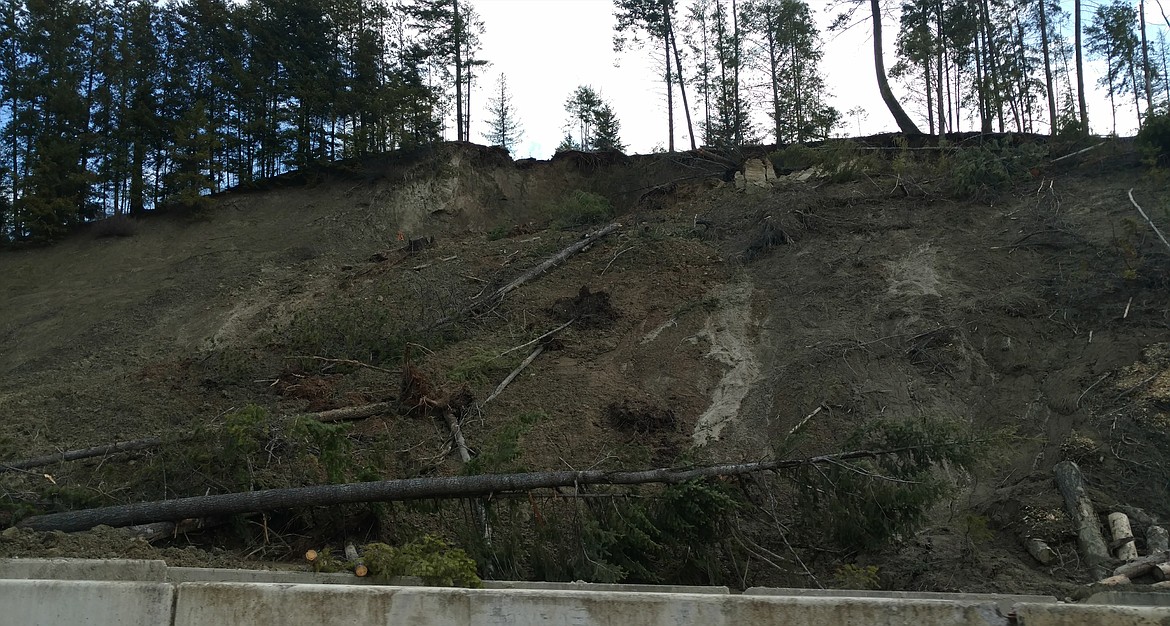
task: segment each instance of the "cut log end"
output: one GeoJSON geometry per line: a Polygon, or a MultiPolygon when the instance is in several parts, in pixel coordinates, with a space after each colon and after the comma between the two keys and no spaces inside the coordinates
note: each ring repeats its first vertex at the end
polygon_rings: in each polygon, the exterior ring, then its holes
{"type": "Polygon", "coordinates": [[[366,577],[368,574],[368,568],[363,564],[359,564],[355,566],[354,571],[355,576],[360,577],[366,577]]]}
{"type": "Polygon", "coordinates": [[[316,550],[311,549],[306,552],[304,556],[305,560],[309,563],[313,563],[317,561],[319,555],[316,550]]]}

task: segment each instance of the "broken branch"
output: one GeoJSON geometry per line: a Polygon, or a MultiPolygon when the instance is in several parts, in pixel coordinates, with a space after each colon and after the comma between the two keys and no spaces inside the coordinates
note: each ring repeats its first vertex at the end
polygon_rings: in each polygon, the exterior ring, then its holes
{"type": "Polygon", "coordinates": [[[485,405],[499,395],[523,370],[535,360],[544,349],[544,345],[540,345],[514,370],[509,374],[483,403],[485,405]]]}
{"type": "Polygon", "coordinates": [[[1170,243],[1142,208],[1135,200],[1133,196],[1133,189],[1131,188],[1128,192],[1128,196],[1131,202],[1155,233],[1164,245],[1170,250],[1170,243]]]}
{"type": "Polygon", "coordinates": [[[58,453],[4,463],[0,463],[0,473],[10,471],[21,471],[62,462],[78,460],[124,452],[144,450],[158,447],[163,444],[162,438],[148,438],[137,440],[127,441],[89,448],[66,451],[58,453]]]}

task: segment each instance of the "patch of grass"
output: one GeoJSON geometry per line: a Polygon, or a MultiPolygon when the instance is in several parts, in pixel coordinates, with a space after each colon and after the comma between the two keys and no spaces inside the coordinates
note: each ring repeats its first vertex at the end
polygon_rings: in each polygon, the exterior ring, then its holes
{"type": "Polygon", "coordinates": [[[449,379],[456,382],[464,382],[474,385],[482,385],[487,384],[507,373],[515,366],[514,359],[509,356],[496,358],[497,353],[484,350],[474,353],[456,364],[448,374],[449,379]]]}
{"type": "Polygon", "coordinates": [[[495,241],[506,238],[511,234],[512,228],[507,225],[500,225],[493,228],[486,233],[486,237],[488,241],[495,241]]]}
{"type": "Polygon", "coordinates": [[[574,190],[562,198],[553,208],[553,222],[556,227],[564,229],[601,223],[613,217],[615,213],[614,209],[608,199],[598,194],[579,190],[574,190]]]}
{"type": "Polygon", "coordinates": [[[283,343],[291,355],[349,359],[375,365],[400,361],[407,344],[418,339],[403,329],[393,317],[390,308],[373,300],[365,299],[347,300],[336,299],[314,309],[298,312],[284,330],[279,332],[277,341],[283,343]]]}

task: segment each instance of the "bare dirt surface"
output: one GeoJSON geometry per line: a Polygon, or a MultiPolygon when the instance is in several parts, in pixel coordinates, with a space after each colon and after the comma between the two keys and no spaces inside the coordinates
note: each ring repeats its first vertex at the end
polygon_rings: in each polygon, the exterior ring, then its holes
{"type": "MultiPolygon", "coordinates": [[[[1170,416],[1170,258],[1125,198],[1128,189],[1168,227],[1166,189],[1138,166],[1110,168],[1091,160],[1036,170],[1032,179],[991,201],[954,201],[932,190],[930,178],[867,173],[842,183],[815,177],[756,192],[738,191],[722,165],[699,156],[566,155],[544,163],[519,162],[484,147],[446,146],[431,152],[369,164],[359,171],[221,195],[202,215],[156,215],[140,221],[133,237],[103,240],[83,232],[52,248],[0,253],[0,459],[15,459],[103,443],[209,429],[249,402],[284,416],[396,398],[399,393],[398,365],[377,352],[408,347],[419,372],[441,393],[485,398],[532,350],[518,347],[576,317],[497,398],[463,422],[462,433],[488,470],[616,468],[766,459],[791,428],[820,406],[796,455],[838,450],[845,432],[873,417],[939,417],[1014,436],[971,471],[949,470],[955,493],[920,532],[848,560],[878,566],[884,588],[1059,593],[1086,581],[1051,475],[1052,464],[1071,457],[1084,468],[1098,507],[1135,507],[1135,527],[1170,519],[1166,456],[1170,416]],[[550,210],[573,188],[601,193],[613,203],[621,229],[477,315],[439,329],[427,327],[570,244],[590,228],[550,228],[550,210]],[[1061,556],[1056,564],[1040,566],[1020,547],[1019,536],[1044,534],[1061,556]],[[573,302],[587,293],[606,295],[605,315],[578,317],[573,302]],[[384,363],[386,371],[328,362],[329,358],[384,363]],[[434,244],[410,254],[408,241],[433,236],[434,244]]],[[[10,520],[28,512],[227,491],[224,477],[177,470],[161,451],[0,475],[10,520]]],[[[157,548],[109,530],[85,540],[13,529],[0,538],[0,556],[158,556],[184,564],[294,560],[309,540],[251,520],[247,547],[232,539],[192,537],[157,548]]],[[[381,479],[461,472],[441,420],[407,407],[353,425],[354,454],[381,479]]],[[[813,584],[795,563],[788,575],[765,569],[739,584],[813,584]]],[[[826,550],[807,563],[828,584],[842,557],[826,550]]]]}

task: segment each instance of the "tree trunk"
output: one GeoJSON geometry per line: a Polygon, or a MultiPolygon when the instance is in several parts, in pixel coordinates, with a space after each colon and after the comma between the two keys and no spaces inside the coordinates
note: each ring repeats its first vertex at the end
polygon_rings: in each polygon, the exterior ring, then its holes
{"type": "Polygon", "coordinates": [[[463,107],[463,71],[461,53],[462,39],[460,31],[461,19],[458,0],[452,0],[454,9],[453,18],[454,58],[455,58],[456,108],[457,141],[464,142],[463,107]]]}
{"type": "MultiPolygon", "coordinates": [[[[1054,467],[1055,482],[1064,499],[1066,511],[1069,515],[1077,534],[1080,551],[1086,562],[1093,569],[1100,569],[1111,559],[1109,549],[1101,533],[1099,519],[1085,491],[1083,477],[1078,466],[1073,461],[1063,461],[1054,467]]],[[[1102,573],[1094,573],[1094,577],[1100,578],[1102,573]]]]}
{"type": "Polygon", "coordinates": [[[667,102],[668,132],[668,152],[672,153],[675,152],[675,146],[673,108],[673,93],[670,48],[669,21],[669,8],[667,0],[662,0],[662,6],[664,23],[663,35],[665,70],[665,79],[667,102]]]}
{"type": "Polygon", "coordinates": [[[1055,135],[1057,130],[1056,97],[1052,75],[1049,45],[1046,4],[1048,0],[1039,0],[1039,17],[1042,49],[1050,126],[1050,134],[1055,135]]]}
{"type": "Polygon", "coordinates": [[[924,446],[907,446],[900,448],[872,451],[863,450],[805,458],[708,466],[686,469],[661,468],[637,471],[613,472],[598,470],[534,472],[530,473],[417,478],[336,485],[325,485],[202,496],[132,504],[28,517],[20,522],[20,526],[42,531],[55,530],[70,532],[86,530],[102,524],[116,527],[165,521],[301,507],[444,498],[466,498],[550,488],[596,485],[676,484],[705,478],[740,475],[813,465],[834,464],[853,459],[873,458],[919,450],[924,446]]]}
{"type": "Polygon", "coordinates": [[[1082,44],[1081,0],[1075,0],[1074,4],[1075,52],[1075,61],[1077,81],[1079,116],[1082,134],[1089,135],[1089,127],[1084,81],[1084,76],[1082,44]]]}
{"type": "Polygon", "coordinates": [[[1115,512],[1108,515],[1108,521],[1116,557],[1121,560],[1128,561],[1136,559],[1138,555],[1131,526],[1127,514],[1115,512]]]}
{"type": "Polygon", "coordinates": [[[741,100],[740,67],[742,63],[742,43],[740,37],[740,30],[738,17],[737,0],[732,0],[734,70],[733,87],[735,130],[734,140],[737,148],[741,147],[744,142],[743,132],[745,124],[741,100]]]}
{"type": "Polygon", "coordinates": [[[698,150],[695,137],[693,130],[693,125],[685,85],[681,61],[673,29],[673,25],[668,15],[667,19],[668,33],[670,38],[675,60],[676,68],[676,73],[681,94],[690,145],[692,151],[698,150]]]}
{"type": "MultiPolygon", "coordinates": [[[[1143,67],[1143,72],[1145,88],[1145,94],[1147,105],[1147,116],[1153,113],[1153,104],[1152,100],[1153,94],[1151,64],[1150,66],[1149,51],[1146,29],[1145,10],[1145,0],[1139,0],[1139,14],[1143,67]]],[[[1139,125],[1143,122],[1139,114],[1139,125]]]]}
{"type": "Polygon", "coordinates": [[[318,421],[325,422],[347,421],[368,418],[392,410],[395,405],[390,402],[382,402],[372,404],[354,407],[347,407],[325,411],[308,415],[318,421]]]}
{"type": "Polygon", "coordinates": [[[874,59],[877,80],[880,93],[901,131],[905,134],[919,135],[921,132],[901,106],[893,94],[889,84],[884,65],[880,0],[871,0],[871,9],[873,21],[874,59]]]}
{"type": "Polygon", "coordinates": [[[942,11],[942,1],[936,4],[936,44],[937,48],[935,77],[938,127],[940,138],[947,132],[945,115],[946,109],[944,102],[944,37],[942,27],[943,18],[942,11]]]}

